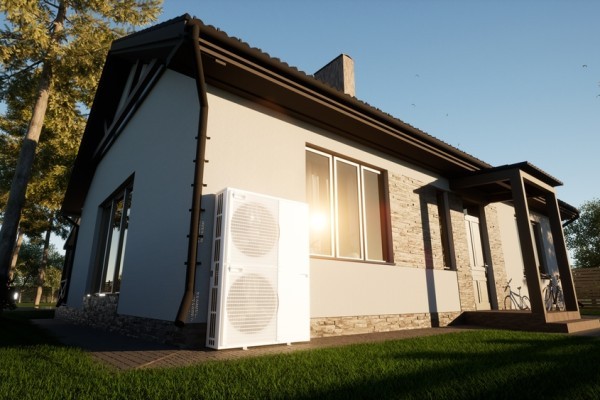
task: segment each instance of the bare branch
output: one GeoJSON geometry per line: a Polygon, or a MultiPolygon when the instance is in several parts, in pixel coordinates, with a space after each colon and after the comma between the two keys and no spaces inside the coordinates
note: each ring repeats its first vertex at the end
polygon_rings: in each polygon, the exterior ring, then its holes
{"type": "Polygon", "coordinates": [[[44,61],[40,60],[39,60],[11,74],[8,74],[0,75],[2,80],[8,80],[19,74],[29,71],[35,68],[40,65],[44,61]]]}
{"type": "Polygon", "coordinates": [[[44,0],[43,2],[48,5],[57,9],[59,8],[59,6],[47,0],[44,0]]]}

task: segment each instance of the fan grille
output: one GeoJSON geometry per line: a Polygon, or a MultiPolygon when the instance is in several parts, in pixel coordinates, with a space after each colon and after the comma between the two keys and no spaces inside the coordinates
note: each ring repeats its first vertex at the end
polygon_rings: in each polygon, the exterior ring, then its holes
{"type": "Polygon", "coordinates": [[[271,251],[278,241],[279,235],[279,229],[278,224],[274,218],[273,212],[258,202],[249,202],[241,205],[235,210],[231,220],[231,235],[233,243],[240,252],[247,256],[256,258],[265,256],[271,251]]]}
{"type": "Polygon", "coordinates": [[[277,311],[278,301],[276,291],[272,284],[262,275],[255,273],[251,273],[238,277],[231,286],[227,298],[227,313],[229,321],[233,327],[243,334],[252,334],[264,331],[267,326],[274,320],[277,311]]]}

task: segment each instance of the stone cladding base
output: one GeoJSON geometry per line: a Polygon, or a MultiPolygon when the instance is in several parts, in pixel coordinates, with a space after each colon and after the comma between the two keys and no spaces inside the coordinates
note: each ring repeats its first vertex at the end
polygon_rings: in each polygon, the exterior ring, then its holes
{"type": "Polygon", "coordinates": [[[392,331],[410,329],[416,329],[447,326],[461,314],[460,310],[455,312],[432,313],[390,314],[382,315],[333,317],[315,318],[311,319],[311,338],[356,334],[360,334],[392,331]]]}
{"type": "Polygon", "coordinates": [[[186,324],[184,328],[176,327],[172,321],[167,321],[119,314],[117,313],[118,295],[110,295],[103,296],[91,296],[84,298],[82,309],[76,309],[64,305],[57,308],[55,314],[55,318],[77,324],[91,327],[153,342],[172,344],[184,348],[198,348],[203,347],[205,338],[206,324],[186,324]]]}
{"type": "MultiPolygon", "coordinates": [[[[117,314],[118,295],[106,295],[85,297],[82,309],[76,309],[63,305],[56,309],[55,318],[128,336],[154,342],[171,344],[185,348],[204,348],[206,329],[206,324],[187,324],[182,328],[177,327],[170,321],[117,314]]],[[[461,314],[457,312],[396,314],[361,316],[328,317],[311,319],[311,338],[382,332],[447,326],[461,314]]]]}

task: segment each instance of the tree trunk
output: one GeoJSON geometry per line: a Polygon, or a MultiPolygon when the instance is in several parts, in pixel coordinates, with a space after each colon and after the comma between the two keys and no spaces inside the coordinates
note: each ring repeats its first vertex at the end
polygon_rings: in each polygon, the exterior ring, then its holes
{"type": "Polygon", "coordinates": [[[10,266],[9,275],[9,281],[10,283],[13,279],[15,270],[18,259],[18,257],[23,240],[24,236],[22,229],[19,229],[18,232],[16,243],[13,250],[12,258],[10,266]]]}
{"type": "Polygon", "coordinates": [[[4,218],[0,234],[0,285],[6,286],[8,281],[9,269],[22,210],[24,204],[27,187],[30,177],[36,149],[41,131],[49,97],[51,72],[46,63],[43,68],[38,90],[38,94],[29,128],[22,144],[20,153],[4,213],[4,218]]]}
{"type": "MultiPolygon", "coordinates": [[[[4,212],[4,218],[0,232],[0,299],[7,295],[9,271],[13,248],[17,235],[22,209],[24,204],[27,187],[30,177],[36,149],[41,132],[48,103],[51,85],[52,72],[50,63],[47,59],[43,64],[37,91],[37,96],[27,133],[24,137],[11,186],[7,203],[4,212]]],[[[55,21],[50,28],[50,35],[53,41],[56,41],[57,33],[63,29],[63,24],[66,17],[66,6],[61,0],[55,21]]]]}
{"type": "Polygon", "coordinates": [[[52,219],[50,225],[46,233],[44,243],[43,253],[41,262],[39,270],[38,269],[37,290],[34,305],[35,308],[39,308],[43,291],[43,286],[45,282],[45,273],[48,261],[48,257],[49,251],[50,241],[52,230],[52,219]]]}

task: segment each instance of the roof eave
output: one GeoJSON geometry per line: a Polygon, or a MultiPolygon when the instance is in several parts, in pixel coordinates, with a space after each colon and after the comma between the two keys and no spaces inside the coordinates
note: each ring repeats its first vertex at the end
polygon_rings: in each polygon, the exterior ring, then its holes
{"type": "Polygon", "coordinates": [[[114,41],[108,53],[99,82],[77,156],[74,162],[71,175],[60,211],[65,215],[79,216],[98,162],[92,157],[103,137],[104,121],[111,112],[111,107],[115,107],[116,96],[120,98],[120,93],[116,88],[120,79],[126,77],[129,72],[127,65],[137,59],[146,59],[167,57],[170,50],[180,42],[186,33],[186,28],[192,20],[187,14],[114,41]]]}

